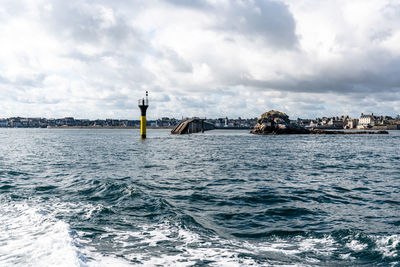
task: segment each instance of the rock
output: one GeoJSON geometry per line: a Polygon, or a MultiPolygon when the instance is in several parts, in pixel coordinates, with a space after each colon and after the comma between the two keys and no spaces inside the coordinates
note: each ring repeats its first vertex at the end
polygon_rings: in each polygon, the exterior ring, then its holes
{"type": "Polygon", "coordinates": [[[257,120],[257,123],[251,133],[256,134],[309,134],[310,131],[295,124],[291,124],[288,115],[282,112],[274,110],[272,110],[262,114],[260,119],[257,120]]]}

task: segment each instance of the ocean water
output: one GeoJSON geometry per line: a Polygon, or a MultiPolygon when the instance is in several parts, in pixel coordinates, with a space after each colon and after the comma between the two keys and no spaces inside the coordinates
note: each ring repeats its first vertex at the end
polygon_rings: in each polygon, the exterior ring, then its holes
{"type": "Polygon", "coordinates": [[[245,131],[210,131],[203,134],[180,136],[170,135],[168,130],[149,130],[147,140],[140,140],[138,130],[32,129],[0,129],[0,266],[228,266],[272,266],[276,265],[297,266],[400,266],[400,133],[391,131],[389,135],[310,136],[304,135],[276,136],[254,136],[245,131]]]}

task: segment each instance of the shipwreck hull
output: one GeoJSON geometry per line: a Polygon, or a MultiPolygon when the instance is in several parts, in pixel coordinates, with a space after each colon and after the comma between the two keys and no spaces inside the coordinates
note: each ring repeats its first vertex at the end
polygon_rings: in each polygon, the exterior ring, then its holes
{"type": "Polygon", "coordinates": [[[209,130],[213,130],[215,128],[213,124],[208,123],[201,119],[186,119],[188,120],[181,121],[171,132],[171,134],[189,134],[207,131],[209,130]]]}

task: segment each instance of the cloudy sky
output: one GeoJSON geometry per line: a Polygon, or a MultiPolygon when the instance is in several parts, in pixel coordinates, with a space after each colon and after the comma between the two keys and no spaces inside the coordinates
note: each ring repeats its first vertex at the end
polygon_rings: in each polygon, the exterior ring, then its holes
{"type": "Polygon", "coordinates": [[[41,117],[112,118],[137,119],[140,115],[136,100],[142,97],[147,89],[150,93],[149,118],[190,116],[213,117],[255,117],[268,110],[275,109],[288,113],[291,118],[349,114],[358,117],[361,112],[394,115],[400,114],[400,0],[225,0],[148,0],[144,1],[108,0],[0,0],[0,117],[21,116],[41,117]]]}

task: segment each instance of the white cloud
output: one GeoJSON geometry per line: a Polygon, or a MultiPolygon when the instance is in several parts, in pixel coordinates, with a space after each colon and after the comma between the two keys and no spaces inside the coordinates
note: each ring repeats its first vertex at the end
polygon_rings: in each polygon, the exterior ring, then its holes
{"type": "Polygon", "coordinates": [[[349,114],[355,116],[362,112],[386,113],[393,115],[400,113],[400,76],[398,72],[400,65],[400,49],[398,45],[400,38],[400,2],[393,0],[335,0],[319,1],[315,0],[205,1],[156,0],[142,1],[111,1],[100,0],[70,1],[30,0],[18,1],[0,0],[0,96],[2,100],[0,117],[15,116],[43,116],[50,117],[73,116],[83,118],[137,118],[140,114],[135,102],[146,90],[150,90],[149,118],[167,116],[254,117],[269,109],[280,109],[295,117],[349,114]]]}

